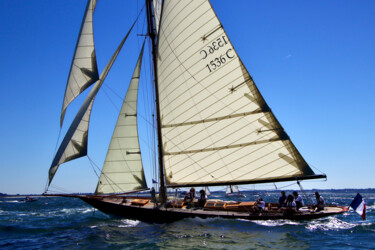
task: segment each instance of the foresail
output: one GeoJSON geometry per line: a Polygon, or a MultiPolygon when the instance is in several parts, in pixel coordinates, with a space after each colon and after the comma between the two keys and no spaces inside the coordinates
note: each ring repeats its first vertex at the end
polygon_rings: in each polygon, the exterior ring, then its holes
{"type": "Polygon", "coordinates": [[[115,128],[110,144],[99,181],[95,194],[99,194],[116,193],[147,188],[142,164],[141,155],[138,137],[137,124],[137,105],[138,89],[142,59],[144,44],[140,54],[123,103],[115,128]]]}
{"type": "Polygon", "coordinates": [[[87,146],[88,130],[89,122],[92,106],[94,101],[94,97],[88,98],[82,106],[66,135],[59,148],[51,165],[49,172],[49,183],[51,182],[60,164],[82,157],[87,155],[87,146]]]}
{"type": "Polygon", "coordinates": [[[91,108],[95,97],[103,83],[126,40],[134,26],[135,22],[134,23],[114,53],[101,74],[99,80],[95,84],[89,93],[77,114],[67,132],[54,158],[49,171],[49,184],[50,184],[60,164],[87,155],[87,149],[88,129],[90,116],[91,112],[91,108]]]}
{"type": "Polygon", "coordinates": [[[294,146],[264,100],[237,54],[209,2],[205,0],[187,1],[165,0],[163,4],[163,12],[159,29],[158,60],[158,74],[165,175],[168,186],[202,186],[269,182],[322,177],[315,175],[294,146]]]}
{"type": "Polygon", "coordinates": [[[60,126],[62,126],[67,106],[81,93],[99,79],[99,75],[97,67],[94,42],[93,31],[93,15],[95,8],[96,4],[96,0],[88,0],[86,9],[78,39],[76,46],[66,87],[60,121],[60,126]]]}

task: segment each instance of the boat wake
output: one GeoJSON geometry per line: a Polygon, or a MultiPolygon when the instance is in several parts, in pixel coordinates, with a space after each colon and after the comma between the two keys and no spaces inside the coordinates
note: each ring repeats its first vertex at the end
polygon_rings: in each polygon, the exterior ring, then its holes
{"type": "Polygon", "coordinates": [[[265,221],[251,221],[254,223],[258,225],[270,227],[282,226],[287,225],[301,225],[301,223],[299,222],[288,220],[267,220],[265,221]]]}
{"type": "Polygon", "coordinates": [[[336,230],[334,231],[351,229],[357,226],[357,224],[345,222],[335,217],[329,217],[324,219],[316,220],[310,222],[306,225],[306,229],[307,229],[311,231],[320,230],[325,231],[336,230]]]}

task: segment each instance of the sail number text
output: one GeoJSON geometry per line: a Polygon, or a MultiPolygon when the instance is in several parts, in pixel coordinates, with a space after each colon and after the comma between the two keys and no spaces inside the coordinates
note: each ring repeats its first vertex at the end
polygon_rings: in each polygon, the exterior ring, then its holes
{"type": "MultiPolygon", "coordinates": [[[[224,64],[231,59],[235,57],[235,54],[232,48],[228,48],[226,52],[216,57],[207,64],[206,65],[210,73],[224,64]]],[[[221,36],[211,43],[207,48],[200,51],[200,53],[203,57],[202,60],[205,60],[210,54],[214,54],[214,53],[227,45],[228,43],[226,36],[221,36]]]]}
{"type": "Polygon", "coordinates": [[[206,59],[208,55],[208,54],[212,54],[216,51],[228,44],[226,37],[227,36],[223,36],[218,38],[214,41],[212,43],[210,46],[207,46],[207,50],[204,49],[200,51],[200,54],[203,54],[203,58],[201,59],[206,59]]]}
{"type": "Polygon", "coordinates": [[[206,65],[210,73],[219,67],[227,62],[227,58],[230,59],[231,59],[235,56],[234,53],[231,53],[232,49],[228,49],[226,53],[221,55],[218,57],[214,58],[214,60],[210,61],[210,63],[206,65]]]}

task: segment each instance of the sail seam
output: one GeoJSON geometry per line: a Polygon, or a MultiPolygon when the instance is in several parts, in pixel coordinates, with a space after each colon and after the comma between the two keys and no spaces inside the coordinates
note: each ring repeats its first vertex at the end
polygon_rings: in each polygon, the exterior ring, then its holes
{"type": "Polygon", "coordinates": [[[200,152],[216,151],[226,149],[242,147],[246,147],[247,146],[260,144],[272,142],[281,140],[279,138],[271,139],[258,141],[246,143],[239,144],[235,145],[231,145],[219,147],[209,148],[196,150],[192,150],[177,152],[165,152],[165,155],[174,155],[187,154],[202,153],[200,152]]]}
{"type": "Polygon", "coordinates": [[[183,126],[192,125],[210,122],[218,121],[223,120],[240,117],[243,117],[254,114],[262,113],[262,111],[263,110],[259,109],[258,110],[236,114],[225,116],[208,119],[197,121],[188,122],[184,123],[173,124],[167,125],[163,125],[162,128],[166,128],[183,126]]]}
{"type": "MultiPolygon", "coordinates": [[[[215,84],[215,81],[213,81],[209,83],[206,82],[204,87],[202,88],[210,94],[206,96],[213,96],[213,98],[217,92],[218,94],[221,90],[220,89],[216,89],[216,91],[212,93],[208,89],[215,84]]],[[[161,105],[164,101],[164,106],[168,106],[168,105],[167,101],[172,102],[166,96],[165,98],[161,100],[161,105]]],[[[186,112],[190,110],[186,108],[185,109],[180,115],[174,115],[175,119],[175,120],[186,112]]],[[[186,102],[179,104],[181,105],[176,106],[176,108],[184,106],[184,103],[191,101],[188,99],[184,101],[186,102]]],[[[174,112],[175,114],[176,110],[172,110],[169,112],[164,114],[165,117],[174,112]]],[[[179,84],[181,85],[175,87],[174,89],[170,90],[171,92],[179,88],[179,87],[184,85],[184,83],[179,84]]],[[[211,107],[213,105],[209,105],[205,108],[199,110],[202,112],[211,107]]],[[[231,62],[230,62],[226,64],[220,69],[224,69],[227,65],[229,68],[229,66],[231,62]]],[[[198,81],[198,84],[202,85],[201,82],[204,82],[205,78],[198,81]]],[[[196,103],[190,107],[190,109],[194,109],[196,107],[196,103]]],[[[221,99],[217,99],[217,103],[219,103],[223,101],[221,99]]],[[[237,68],[234,69],[230,71],[234,73],[236,69],[239,69],[237,68]]],[[[187,90],[192,90],[193,87],[194,89],[194,84],[192,87],[187,90]]],[[[206,99],[202,98],[201,102],[206,101],[204,100],[206,99]]],[[[180,96],[181,96],[187,93],[181,93],[180,96]]],[[[188,118],[184,120],[188,120],[192,118],[193,117],[188,118]]],[[[178,79],[182,74],[176,78],[174,79],[178,79]]],[[[236,101],[238,100],[234,100],[234,102],[236,101]]],[[[204,70],[203,68],[201,71],[204,70]]],[[[239,79],[240,77],[236,78],[239,79]]],[[[188,80],[191,79],[190,77],[188,80]]],[[[179,97],[178,95],[177,98],[179,97]]]]}

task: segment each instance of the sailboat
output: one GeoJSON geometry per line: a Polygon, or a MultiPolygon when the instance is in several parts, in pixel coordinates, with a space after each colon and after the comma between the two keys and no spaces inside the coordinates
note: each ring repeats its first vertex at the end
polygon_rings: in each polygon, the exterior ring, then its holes
{"type": "MultiPolygon", "coordinates": [[[[146,36],[150,43],[153,75],[157,148],[158,190],[148,188],[143,166],[139,135],[137,106],[139,83],[144,47],[142,46],[126,95],[124,99],[94,194],[90,195],[64,194],[58,195],[78,198],[105,213],[141,221],[163,223],[194,217],[260,220],[289,218],[298,220],[313,219],[342,213],[346,209],[341,207],[325,207],[324,211],[314,212],[310,209],[300,212],[286,214],[278,210],[274,203],[266,203],[266,210],[261,213],[254,211],[255,202],[208,200],[203,204],[195,198],[184,200],[168,196],[168,189],[199,187],[226,186],[293,181],[326,178],[325,174],[315,174],[299,152],[265,101],[235,49],[217,16],[209,0],[182,1],[174,0],[146,0],[145,5],[148,29],[146,36]]],[[[66,110],[73,100],[91,88],[62,140],[49,169],[49,179],[45,194],[50,195],[48,189],[61,164],[87,155],[88,131],[94,100],[137,20],[136,20],[99,76],[93,36],[93,16],[97,0],[88,0],[68,79],[60,119],[60,128],[63,124],[66,110]]]]}
{"type": "Polygon", "coordinates": [[[240,192],[238,186],[236,185],[228,185],[226,189],[226,196],[231,197],[246,198],[246,195],[240,192]]]}

